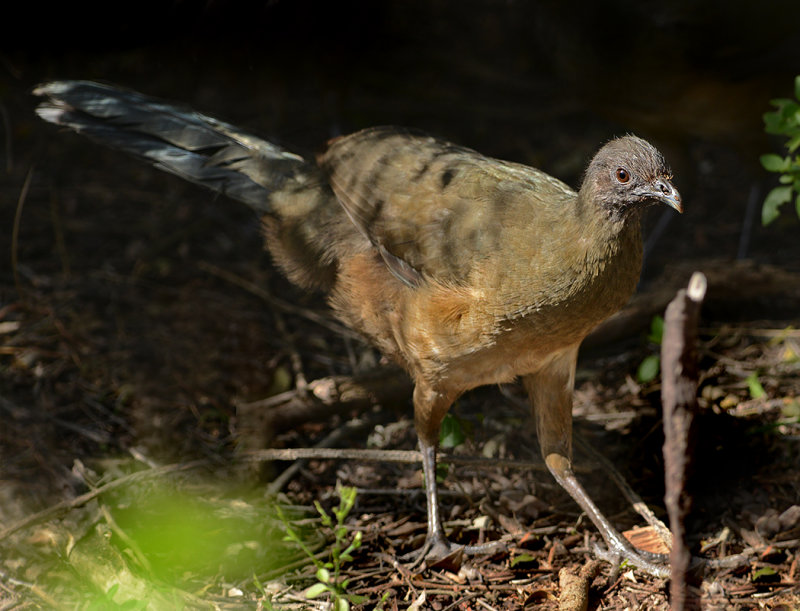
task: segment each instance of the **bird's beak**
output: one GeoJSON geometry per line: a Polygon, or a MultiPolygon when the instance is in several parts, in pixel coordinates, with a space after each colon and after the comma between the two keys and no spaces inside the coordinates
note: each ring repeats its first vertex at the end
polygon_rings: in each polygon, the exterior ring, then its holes
{"type": "Polygon", "coordinates": [[[652,197],[657,201],[667,204],[681,214],[683,211],[682,200],[680,195],[676,188],[672,185],[670,181],[666,179],[657,179],[653,184],[653,188],[651,192],[652,197]]]}

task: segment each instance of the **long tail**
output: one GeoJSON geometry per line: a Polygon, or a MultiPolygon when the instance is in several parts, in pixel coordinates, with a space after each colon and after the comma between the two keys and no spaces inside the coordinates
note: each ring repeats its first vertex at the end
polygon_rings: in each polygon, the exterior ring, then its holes
{"type": "Polygon", "coordinates": [[[243,202],[264,214],[267,246],[292,280],[309,288],[328,288],[332,280],[335,266],[321,236],[343,214],[317,166],[301,157],[212,117],[131,91],[89,81],[55,81],[39,85],[33,93],[44,98],[35,111],[45,121],[71,128],[106,146],[125,151],[150,162],[159,168],[243,202]]]}
{"type": "Polygon", "coordinates": [[[68,127],[101,143],[145,159],[162,169],[241,201],[261,211],[269,212],[268,195],[285,187],[286,183],[302,179],[314,167],[301,157],[217,119],[134,92],[89,81],[55,81],[38,86],[33,93],[45,98],[36,109],[37,114],[46,121],[68,127]]]}

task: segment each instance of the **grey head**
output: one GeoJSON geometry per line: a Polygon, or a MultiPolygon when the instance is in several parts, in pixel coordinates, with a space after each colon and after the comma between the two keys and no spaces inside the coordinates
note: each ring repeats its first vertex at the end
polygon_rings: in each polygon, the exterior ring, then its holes
{"type": "Polygon", "coordinates": [[[587,168],[581,190],[581,195],[590,197],[596,204],[608,211],[610,218],[617,220],[623,219],[632,212],[653,204],[664,203],[679,212],[683,211],[681,196],[672,183],[672,172],[664,157],[655,147],[645,140],[635,136],[629,135],[609,141],[597,152],[587,168]]]}

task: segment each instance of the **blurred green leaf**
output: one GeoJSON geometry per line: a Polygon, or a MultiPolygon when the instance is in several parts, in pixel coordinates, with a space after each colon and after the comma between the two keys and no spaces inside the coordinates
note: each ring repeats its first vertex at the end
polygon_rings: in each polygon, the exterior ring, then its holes
{"type": "Polygon", "coordinates": [[[800,421],[800,402],[796,399],[788,402],[782,409],[782,415],[783,417],[792,421],[800,421]]]}
{"type": "Polygon", "coordinates": [[[776,570],[770,567],[763,567],[753,572],[751,579],[754,582],[758,581],[763,580],[768,577],[772,577],[778,574],[777,573],[776,570]]]}
{"type": "Polygon", "coordinates": [[[349,514],[353,507],[354,507],[357,495],[357,491],[355,487],[343,486],[338,487],[338,493],[340,497],[340,502],[338,510],[333,510],[339,522],[343,522],[345,517],[349,514]]]}
{"type": "Polygon", "coordinates": [[[781,174],[779,181],[782,186],[773,188],[767,195],[762,206],[762,224],[767,225],[775,220],[780,214],[779,207],[792,199],[792,191],[797,192],[796,211],[800,217],[800,156],[792,156],[800,147],[800,87],[800,74],[794,78],[794,92],[798,101],[783,98],[773,99],[770,103],[777,109],[763,114],[766,133],[780,135],[786,138],[784,146],[789,155],[783,157],[772,153],[759,156],[762,166],[768,171],[781,174]]]}
{"type": "Polygon", "coordinates": [[[800,111],[800,104],[788,99],[782,99],[779,112],[782,118],[786,121],[786,125],[789,126],[797,123],[798,115],[798,111],[800,111]]]}
{"type": "Polygon", "coordinates": [[[768,112],[763,115],[763,120],[765,124],[765,131],[770,134],[782,134],[783,120],[778,112],[768,112]]]}
{"type": "Polygon", "coordinates": [[[767,171],[776,172],[782,172],[789,168],[789,157],[784,158],[776,154],[765,154],[760,156],[760,161],[762,165],[767,171]]]}
{"type": "Polygon", "coordinates": [[[657,315],[652,318],[651,322],[650,331],[647,338],[648,341],[659,345],[663,342],[664,321],[663,316],[657,315]]]}
{"type": "Polygon", "coordinates": [[[649,355],[642,360],[637,370],[637,380],[641,383],[647,383],[653,381],[658,376],[660,369],[660,357],[657,355],[649,355]]]}
{"type": "Polygon", "coordinates": [[[791,199],[792,191],[792,187],[788,186],[780,186],[772,189],[765,199],[762,210],[762,221],[763,225],[767,225],[774,221],[779,215],[779,207],[791,199]]]}
{"type": "Polygon", "coordinates": [[[316,576],[319,581],[325,584],[330,583],[331,578],[329,570],[323,567],[319,567],[316,573],[316,576]]]}
{"type": "Polygon", "coordinates": [[[267,397],[273,396],[289,390],[292,386],[293,380],[292,375],[286,367],[280,366],[273,371],[273,377],[270,385],[265,395],[267,397]]]}
{"type": "Polygon", "coordinates": [[[328,527],[332,527],[333,523],[332,519],[317,500],[315,500],[314,503],[315,508],[319,514],[321,519],[322,525],[328,527]]]}
{"type": "Polygon", "coordinates": [[[463,444],[466,438],[461,425],[456,417],[448,413],[443,420],[440,432],[440,447],[445,448],[453,448],[463,444]]]}
{"type": "Polygon", "coordinates": [[[759,380],[757,372],[752,372],[745,380],[748,386],[750,395],[752,399],[759,399],[765,397],[766,393],[762,385],[759,380]]]}
{"type": "Polygon", "coordinates": [[[531,562],[535,560],[533,556],[527,553],[523,553],[514,557],[511,562],[510,566],[513,568],[518,564],[531,562]]]}
{"type": "Polygon", "coordinates": [[[309,599],[313,599],[318,597],[322,594],[328,591],[326,584],[322,583],[316,583],[309,587],[305,592],[305,597],[309,599]]]}

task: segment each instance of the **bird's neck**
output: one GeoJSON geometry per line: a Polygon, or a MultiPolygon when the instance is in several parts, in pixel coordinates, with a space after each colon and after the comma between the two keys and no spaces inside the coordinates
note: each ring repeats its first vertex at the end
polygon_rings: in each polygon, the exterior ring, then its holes
{"type": "Polygon", "coordinates": [[[572,204],[576,207],[574,211],[565,213],[559,218],[558,239],[547,239],[545,248],[537,249],[537,256],[496,272],[500,283],[498,297],[509,319],[527,318],[530,314],[538,318],[541,312],[554,308],[574,309],[576,316],[589,319],[616,311],[628,301],[638,281],[642,259],[642,244],[639,213],[634,211],[622,218],[616,219],[595,205],[584,206],[579,196],[572,204]]]}

